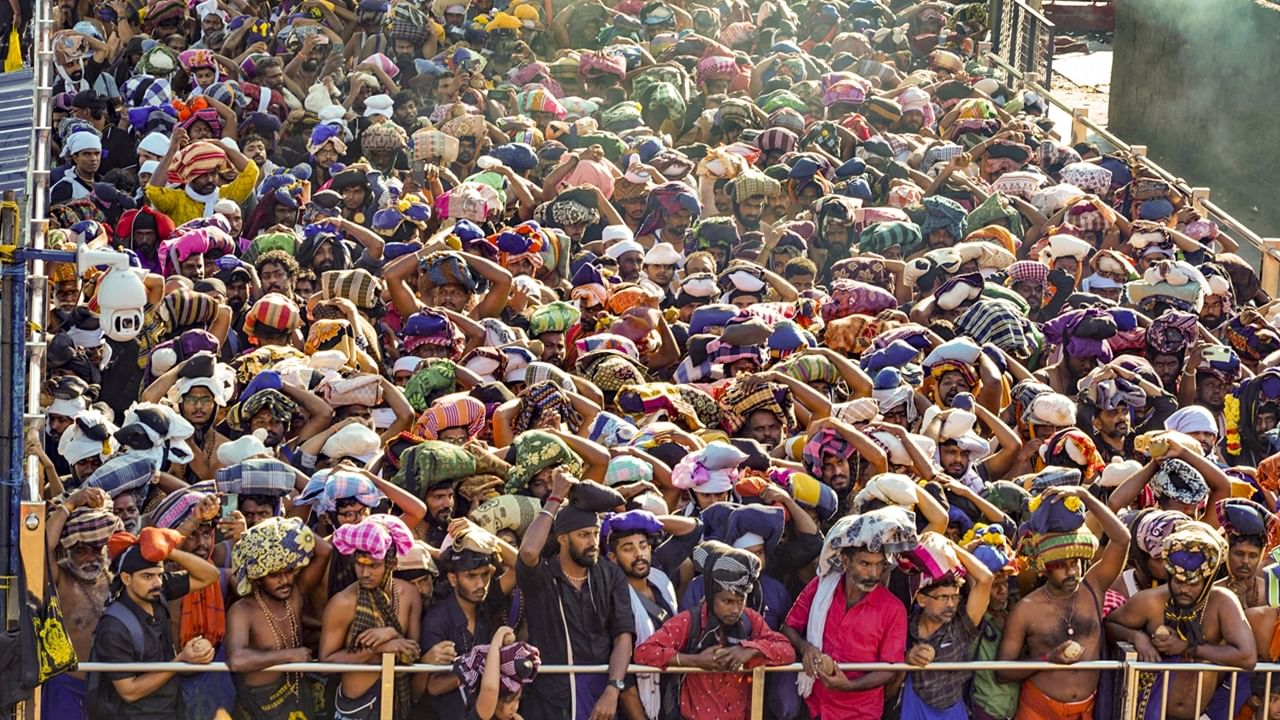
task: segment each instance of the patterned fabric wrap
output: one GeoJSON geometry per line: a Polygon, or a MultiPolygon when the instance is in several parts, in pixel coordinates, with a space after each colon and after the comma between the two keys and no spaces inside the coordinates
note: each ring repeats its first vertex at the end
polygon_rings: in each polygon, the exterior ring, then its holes
{"type": "Polygon", "coordinates": [[[251,458],[229,466],[218,469],[215,476],[219,491],[229,493],[267,495],[281,497],[293,491],[295,484],[295,475],[291,466],[278,460],[267,458],[251,458]]]}
{"type": "Polygon", "coordinates": [[[1215,528],[1199,521],[1187,521],[1164,539],[1163,546],[1165,567],[1171,577],[1184,583],[1197,584],[1212,581],[1228,552],[1227,543],[1215,528]]]}
{"type": "Polygon", "coordinates": [[[375,558],[382,558],[386,556],[389,549],[394,546],[398,556],[406,555],[414,548],[415,540],[410,530],[399,517],[385,514],[373,515],[354,525],[343,525],[336,529],[332,537],[333,548],[343,555],[351,555],[361,552],[375,558]]]}
{"type": "Polygon", "coordinates": [[[526,388],[522,395],[520,409],[512,420],[512,431],[517,434],[521,433],[531,428],[548,413],[558,416],[559,420],[574,429],[581,420],[580,415],[575,411],[569,398],[558,384],[552,381],[545,381],[526,388]]]}
{"type": "Polygon", "coordinates": [[[1083,526],[1072,532],[1034,533],[1026,537],[1021,544],[1020,551],[1029,558],[1037,573],[1043,574],[1047,563],[1073,559],[1092,560],[1098,548],[1098,540],[1087,527],[1083,526]]]}
{"type": "Polygon", "coordinates": [[[104,546],[109,538],[116,532],[123,530],[123,523],[110,510],[96,508],[78,507],[67,516],[59,542],[62,548],[68,550],[75,545],[104,546]]]}
{"type": "Polygon", "coordinates": [[[882,552],[892,559],[899,553],[906,552],[916,547],[919,543],[914,512],[895,506],[887,506],[859,514],[843,517],[829,530],[817,563],[817,574],[822,577],[843,571],[841,551],[847,548],[856,548],[871,552],[882,552]]]}
{"type": "Polygon", "coordinates": [[[236,592],[243,597],[253,593],[253,581],[278,573],[296,571],[308,565],[314,553],[315,536],[300,518],[271,517],[247,529],[237,541],[232,550],[232,574],[236,584],[236,592]]]}
{"type": "Polygon", "coordinates": [[[253,336],[255,327],[260,324],[278,331],[291,331],[297,328],[301,321],[299,308],[293,301],[278,293],[269,293],[255,302],[244,321],[244,330],[247,335],[253,336]]]}
{"type": "Polygon", "coordinates": [[[783,425],[784,432],[790,434],[796,426],[790,390],[782,385],[769,382],[759,383],[753,386],[740,382],[734,382],[719,399],[722,415],[722,425],[729,434],[736,434],[745,424],[748,417],[754,412],[762,410],[774,413],[783,425]]]}
{"type": "Polygon", "coordinates": [[[1153,320],[1146,334],[1146,342],[1155,352],[1172,355],[1182,356],[1195,341],[1198,334],[1198,318],[1195,314],[1169,309],[1153,320]]]}
{"type": "Polygon", "coordinates": [[[428,440],[438,440],[440,431],[450,428],[461,427],[467,428],[468,437],[475,437],[483,430],[486,420],[486,410],[483,403],[468,395],[452,395],[438,399],[418,417],[411,432],[428,440]]]}
{"type": "Polygon", "coordinates": [[[406,398],[415,412],[423,412],[429,406],[431,397],[439,394],[452,392],[456,386],[456,367],[452,361],[444,359],[433,359],[428,361],[426,366],[419,369],[407,382],[404,392],[406,398]]]}
{"type": "Polygon", "coordinates": [[[804,446],[802,452],[803,461],[808,471],[817,477],[821,477],[824,455],[833,455],[849,461],[855,454],[854,446],[833,429],[827,428],[811,436],[809,440],[804,446]]]}
{"type": "Polygon", "coordinates": [[[1157,497],[1170,499],[1183,503],[1194,505],[1204,501],[1208,497],[1209,491],[1208,485],[1202,474],[1187,462],[1176,458],[1171,458],[1163,460],[1149,483],[1157,497]]]}
{"type": "MultiPolygon", "coordinates": [[[[525,642],[517,642],[503,647],[500,653],[500,685],[507,694],[513,694],[535,679],[541,663],[539,649],[525,642]]],[[[460,679],[468,697],[474,697],[478,692],[490,646],[485,644],[475,646],[471,650],[454,661],[454,672],[460,679]]]]}
{"type": "Polygon", "coordinates": [[[564,466],[566,471],[576,477],[581,475],[584,468],[583,460],[561,440],[552,434],[539,430],[529,430],[516,437],[513,443],[516,456],[516,460],[509,474],[506,491],[513,494],[525,490],[530,479],[542,470],[551,467],[564,466]]]}
{"type": "Polygon", "coordinates": [[[399,486],[417,495],[421,496],[442,485],[452,485],[454,481],[475,474],[477,469],[475,457],[462,447],[451,443],[434,440],[426,440],[407,449],[401,454],[400,467],[393,480],[399,486]]]}
{"type": "Polygon", "coordinates": [[[1024,359],[1030,357],[1035,348],[1028,321],[1015,306],[1002,300],[980,299],[965,310],[955,323],[957,333],[969,336],[980,344],[991,344],[1015,357],[1024,359]]]}
{"type": "Polygon", "coordinates": [[[875,315],[884,310],[896,308],[898,303],[896,299],[889,291],[873,285],[855,280],[840,279],[832,282],[829,300],[822,304],[821,311],[824,322],[828,322],[854,314],[875,315]]]}
{"type": "Polygon", "coordinates": [[[321,470],[312,475],[305,488],[293,502],[297,505],[315,505],[320,512],[335,512],[338,500],[353,499],[370,508],[375,508],[386,496],[364,475],[348,470],[340,468],[321,470]]]}
{"type": "Polygon", "coordinates": [[[927,238],[934,230],[945,230],[956,240],[962,239],[966,234],[967,223],[966,219],[967,214],[963,207],[955,201],[942,196],[931,196],[925,198],[922,202],[927,214],[920,228],[922,235],[927,238]]]}

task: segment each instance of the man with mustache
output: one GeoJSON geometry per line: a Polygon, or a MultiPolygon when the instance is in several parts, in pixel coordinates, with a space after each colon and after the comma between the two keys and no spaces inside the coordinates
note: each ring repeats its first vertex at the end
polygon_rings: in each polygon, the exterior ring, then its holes
{"type": "MultiPolygon", "coordinates": [[[[1046,583],[1016,604],[1007,619],[997,658],[1001,661],[1040,657],[1064,665],[1101,658],[1103,648],[1101,599],[1125,567],[1130,537],[1127,527],[1083,485],[1050,487],[1038,498],[1028,525],[1032,532],[1025,542],[1036,572],[1044,576],[1046,583]],[[1110,542],[1098,555],[1098,540],[1084,523],[1086,510],[1100,523],[1110,542]],[[1097,561],[1085,567],[1097,553],[1097,561]]],[[[1006,683],[1021,682],[1018,720],[1091,717],[1100,676],[1095,672],[997,670],[996,679],[1006,683]]]]}
{"type": "MultiPolygon", "coordinates": [[[[51,511],[46,527],[47,544],[50,554],[49,567],[65,619],[67,629],[78,658],[88,658],[93,642],[93,633],[109,598],[111,575],[107,571],[106,544],[111,535],[124,527],[109,510],[110,497],[100,488],[82,488],[72,493],[63,504],[51,511]]],[[[55,676],[46,684],[43,697],[46,717],[84,718],[85,673],[72,671],[55,676]]]]}
{"type": "Polygon", "coordinates": [[[516,581],[523,594],[526,617],[542,619],[529,625],[529,642],[539,648],[546,663],[608,664],[608,676],[594,675],[558,676],[542,675],[526,688],[521,704],[521,714],[530,720],[599,720],[616,717],[622,692],[628,688],[624,676],[632,654],[634,626],[625,574],[613,563],[600,563],[600,511],[623,503],[620,495],[591,481],[577,481],[560,468],[554,472],[550,495],[522,538],[516,581]],[[543,555],[544,546],[553,532],[560,551],[548,558],[543,555]],[[576,503],[565,503],[572,487],[576,503]]]}
{"type": "MultiPolygon", "coordinates": [[[[908,652],[905,660],[911,665],[926,666],[932,662],[962,662],[971,660],[979,637],[979,626],[987,610],[992,590],[993,574],[981,561],[949,540],[935,536],[936,547],[952,550],[965,572],[961,575],[952,567],[937,577],[926,574],[915,596],[917,606],[908,625],[908,652]],[[965,583],[971,585],[961,611],[962,588],[965,583]]],[[[910,677],[904,690],[902,720],[966,714],[964,692],[969,683],[970,673],[916,673],[910,677]]]]}
{"type": "MultiPolygon", "coordinates": [[[[1256,642],[1238,598],[1229,588],[1214,584],[1214,579],[1228,551],[1226,543],[1214,527],[1195,521],[1185,523],[1163,540],[1164,559],[1170,582],[1138,592],[1106,619],[1106,628],[1112,640],[1132,642],[1142,662],[1159,662],[1170,659],[1252,669],[1257,659],[1256,642]]],[[[1157,677],[1154,683],[1141,685],[1137,717],[1199,718],[1216,695],[1215,688],[1227,694],[1218,672],[1196,673],[1179,672],[1157,677]]]]}
{"type": "MultiPolygon", "coordinates": [[[[220,580],[219,570],[209,562],[178,548],[185,538],[179,531],[149,526],[136,537],[127,533],[115,533],[107,543],[116,575],[110,586],[114,599],[106,606],[96,628],[90,660],[105,663],[175,662],[204,664],[213,661],[214,646],[202,636],[191,637],[175,655],[168,602],[205,589],[220,580]],[[180,571],[166,571],[165,562],[174,562],[180,571]]],[[[84,703],[94,716],[151,720],[171,720],[180,715],[181,696],[177,674],[168,671],[91,673],[84,703]]],[[[201,508],[202,517],[217,513],[216,502],[201,508]]]]}
{"type": "Polygon", "coordinates": [[[311,683],[299,674],[262,672],[265,668],[284,663],[309,662],[313,659],[311,649],[303,644],[301,634],[304,594],[299,587],[323,577],[326,562],[312,562],[319,544],[327,557],[329,545],[322,539],[318,539],[298,518],[271,517],[248,529],[236,543],[232,553],[232,567],[237,593],[245,599],[228,608],[225,642],[228,663],[234,675],[238,703],[253,720],[287,720],[296,712],[306,714],[314,708],[311,683]]]}
{"type": "Polygon", "coordinates": [[[812,717],[836,717],[852,720],[871,720],[883,717],[885,688],[894,678],[893,672],[848,673],[835,668],[837,663],[874,662],[902,663],[907,640],[906,613],[902,602],[880,583],[890,565],[889,554],[910,550],[917,545],[914,515],[899,507],[891,506],[840,519],[829,532],[817,576],[810,580],[793,605],[781,630],[802,660],[804,670],[797,683],[812,717]]]}

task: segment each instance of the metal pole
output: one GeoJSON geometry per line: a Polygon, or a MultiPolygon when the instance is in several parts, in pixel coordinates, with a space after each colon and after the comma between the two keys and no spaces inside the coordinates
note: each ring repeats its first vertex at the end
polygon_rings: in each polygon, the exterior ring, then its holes
{"type": "Polygon", "coordinates": [[[1136,652],[1130,644],[1125,648],[1124,665],[1122,676],[1123,697],[1120,717],[1125,718],[1133,717],[1136,711],[1138,692],[1138,675],[1136,670],[1131,667],[1131,663],[1135,662],[1138,657],[1136,652]]]}

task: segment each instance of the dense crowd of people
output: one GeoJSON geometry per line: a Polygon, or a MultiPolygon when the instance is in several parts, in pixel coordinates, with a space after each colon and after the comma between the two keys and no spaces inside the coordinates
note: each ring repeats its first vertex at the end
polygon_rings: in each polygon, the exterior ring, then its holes
{"type": "MultiPolygon", "coordinates": [[[[45,718],[332,720],[456,718],[745,720],[751,706],[751,668],[800,664],[802,671],[767,673],[766,715],[776,720],[890,718],[1074,719],[1112,717],[1114,674],[1069,668],[1130,643],[1143,661],[1211,663],[1245,670],[1280,657],[1280,519],[1280,338],[1274,305],[1232,240],[1191,202],[1128,155],[1064,142],[1044,118],[1044,98],[1005,83],[976,56],[989,30],[987,4],[861,0],[283,0],[59,2],[55,15],[50,248],[124,251],[131,267],[51,266],[42,422],[26,440],[41,469],[50,569],[73,660],[45,670],[45,718]],[[73,661],[226,663],[232,672],[77,672],[73,661]],[[1046,660],[1063,670],[929,671],[931,663],[1046,660]],[[130,277],[139,289],[141,333],[122,340],[119,314],[130,277]],[[377,668],[386,656],[450,671],[399,674],[386,695],[377,668]],[[270,668],[313,660],[370,667],[329,676],[270,668]],[[905,663],[919,672],[844,672],[838,663],[905,663]],[[605,667],[606,673],[538,674],[540,664],[605,667]],[[701,672],[629,675],[629,664],[701,672]]],[[[1139,717],[1280,717],[1280,686],[1262,674],[1140,673],[1139,717]]]]}

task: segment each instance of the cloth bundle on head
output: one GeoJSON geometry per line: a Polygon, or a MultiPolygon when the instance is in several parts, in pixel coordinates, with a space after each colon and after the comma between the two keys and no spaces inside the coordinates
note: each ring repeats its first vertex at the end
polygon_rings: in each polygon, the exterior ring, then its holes
{"type": "Polygon", "coordinates": [[[1066,357],[1083,358],[1098,358],[1100,362],[1109,362],[1112,358],[1112,349],[1108,340],[1116,335],[1117,329],[1115,321],[1107,311],[1097,308],[1087,308],[1067,312],[1045,323],[1042,328],[1046,341],[1054,345],[1062,346],[1066,357]]]}
{"type": "Polygon", "coordinates": [[[442,486],[452,486],[456,480],[476,473],[476,458],[458,445],[436,440],[426,440],[405,450],[401,455],[399,469],[393,479],[394,483],[422,498],[429,492],[442,486]]]}
{"type": "Polygon", "coordinates": [[[897,473],[881,473],[872,477],[858,493],[853,502],[854,511],[861,511],[867,508],[867,503],[875,501],[885,505],[902,507],[907,510],[914,510],[918,499],[916,483],[908,476],[897,473]]]}
{"type": "Polygon", "coordinates": [[[1144,391],[1134,382],[1115,375],[1115,371],[1108,365],[1093,369],[1084,379],[1079,381],[1079,399],[1099,411],[1115,410],[1123,406],[1132,409],[1146,407],[1147,397],[1144,391]]]}
{"type": "Polygon", "coordinates": [[[79,507],[69,513],[58,541],[63,550],[70,550],[74,545],[82,544],[97,547],[105,545],[114,534],[123,530],[123,524],[110,509],[79,507]]]}
{"type": "Polygon", "coordinates": [[[1187,584],[1210,583],[1215,576],[1228,551],[1227,544],[1215,528],[1199,521],[1186,521],[1165,538],[1162,545],[1165,567],[1171,578],[1187,584]]]}
{"type": "Polygon", "coordinates": [[[854,314],[875,315],[884,310],[896,308],[898,303],[895,297],[888,291],[870,284],[853,280],[841,279],[833,282],[829,299],[822,303],[821,311],[824,322],[828,322],[854,314]]]}
{"type": "Polygon", "coordinates": [[[294,330],[300,325],[301,319],[299,308],[292,300],[278,293],[269,293],[256,301],[244,319],[243,329],[253,342],[255,328],[260,324],[265,327],[281,332],[294,330]]]}
{"type": "Polygon", "coordinates": [[[459,393],[437,398],[433,404],[421,413],[415,422],[412,433],[428,440],[438,440],[442,431],[451,428],[465,428],[469,437],[475,437],[483,431],[487,413],[484,403],[466,394],[459,393]]]}
{"type": "Polygon", "coordinates": [[[891,561],[896,555],[913,549],[919,542],[914,513],[898,506],[887,506],[859,514],[844,517],[837,521],[828,533],[816,567],[819,576],[826,576],[843,571],[841,551],[850,548],[876,553],[885,553],[891,561]]]}
{"type": "Polygon", "coordinates": [[[107,541],[108,555],[111,559],[113,571],[117,573],[134,573],[149,568],[159,566],[167,559],[172,551],[180,546],[184,539],[182,535],[175,530],[155,527],[146,527],[136,536],[126,531],[115,532],[107,541]]]}
{"type": "Polygon", "coordinates": [[[1208,282],[1196,267],[1184,261],[1158,260],[1145,270],[1142,279],[1127,283],[1127,292],[1131,301],[1137,303],[1139,309],[1148,312],[1163,305],[1198,314],[1202,310],[1208,282]]]}
{"type": "Polygon", "coordinates": [[[580,318],[580,312],[574,305],[561,301],[557,301],[541,306],[534,310],[529,319],[529,332],[532,338],[547,333],[557,332],[564,333],[580,318]]]}
{"type": "Polygon", "coordinates": [[[1164,539],[1174,532],[1183,524],[1192,521],[1190,517],[1179,511],[1150,508],[1138,512],[1133,519],[1129,520],[1135,548],[1150,557],[1158,560],[1164,557],[1164,539]]]}
{"type": "Polygon", "coordinates": [[[1264,551],[1275,546],[1280,540],[1280,518],[1259,503],[1243,498],[1227,498],[1217,502],[1214,509],[1222,529],[1229,541],[1238,538],[1247,538],[1256,542],[1264,551]]]}
{"type": "Polygon", "coordinates": [[[1207,408],[1197,405],[1193,405],[1181,408],[1170,415],[1164,422],[1165,429],[1189,434],[1196,433],[1211,433],[1215,436],[1219,436],[1219,428],[1214,414],[1207,408]]]}
{"type": "Polygon", "coordinates": [[[558,437],[542,430],[528,430],[517,436],[512,443],[515,453],[515,462],[509,474],[506,489],[508,493],[517,493],[526,489],[533,476],[544,469],[564,466],[565,471],[576,477],[581,475],[584,467],[582,458],[573,451],[558,437]]]}
{"type": "Polygon", "coordinates": [[[90,409],[83,409],[70,416],[74,418],[73,423],[64,430],[58,442],[58,453],[71,466],[96,455],[104,461],[114,452],[113,435],[118,429],[109,419],[98,410],[90,409]]]}
{"type": "Polygon", "coordinates": [[[719,441],[713,441],[700,450],[686,455],[672,468],[671,481],[673,486],[682,490],[690,490],[705,494],[725,493],[731,491],[738,477],[738,468],[747,458],[746,454],[731,444],[719,441]]]}
{"type": "Polygon", "coordinates": [[[653,514],[644,510],[631,510],[620,513],[608,513],[602,518],[600,540],[602,545],[608,545],[608,537],[635,534],[644,534],[656,539],[663,531],[663,526],[660,520],[653,514]]]}
{"type": "Polygon", "coordinates": [[[84,486],[100,488],[115,498],[126,492],[139,492],[148,486],[156,471],[155,465],[149,458],[134,454],[115,456],[107,460],[85,480],[84,486]]]}
{"type": "Polygon", "coordinates": [[[313,474],[301,493],[292,501],[296,505],[314,505],[319,512],[335,512],[339,500],[354,500],[369,508],[376,508],[386,497],[365,475],[344,468],[320,470],[313,474]]]}
{"type": "Polygon", "coordinates": [[[918,546],[899,555],[898,560],[900,565],[913,569],[920,574],[919,590],[923,591],[933,585],[965,577],[965,569],[956,553],[954,544],[943,535],[929,530],[920,535],[918,546]]]}
{"type": "Polygon", "coordinates": [[[449,317],[442,312],[431,308],[423,308],[405,319],[401,332],[403,339],[403,352],[412,353],[421,346],[427,345],[447,348],[450,358],[457,360],[465,347],[465,337],[449,317]]]}
{"type": "Polygon", "coordinates": [[[1203,475],[1187,462],[1176,458],[1169,458],[1162,461],[1159,467],[1151,479],[1150,485],[1157,498],[1165,498],[1189,505],[1197,505],[1205,501],[1209,494],[1209,487],[1203,475]]]}
{"type": "Polygon", "coordinates": [[[769,382],[762,382],[751,384],[738,380],[727,388],[719,400],[722,413],[722,427],[731,435],[736,434],[746,423],[749,416],[756,411],[766,411],[776,415],[786,433],[792,432],[796,424],[793,412],[790,391],[785,386],[769,382]]]}
{"type": "Polygon", "coordinates": [[[820,476],[823,469],[823,458],[827,455],[832,455],[849,461],[855,455],[855,448],[839,433],[833,429],[827,428],[811,436],[807,443],[803,446],[802,457],[806,470],[816,476],[820,476]]]}
{"type": "Polygon", "coordinates": [[[1020,552],[1028,557],[1038,574],[1044,574],[1047,563],[1076,559],[1088,561],[1094,557],[1098,547],[1098,540],[1084,523],[1084,510],[1082,501],[1074,497],[1042,503],[1038,497],[1031,500],[1032,514],[1028,524],[1029,533],[1022,542],[1020,552]]]}
{"type": "Polygon", "coordinates": [[[1054,392],[1046,392],[1035,396],[1026,405],[1020,420],[1027,425],[1045,425],[1058,428],[1064,428],[1076,425],[1077,411],[1076,403],[1067,396],[1054,392]]]}
{"type": "Polygon", "coordinates": [[[743,596],[748,596],[760,576],[761,564],[757,556],[744,550],[734,548],[722,542],[711,540],[699,544],[692,552],[691,559],[695,568],[704,578],[705,596],[709,602],[718,592],[726,591],[743,596]]]}
{"type": "Polygon", "coordinates": [[[1042,444],[1039,452],[1041,460],[1047,465],[1053,465],[1078,468],[1086,482],[1090,482],[1104,468],[1105,464],[1092,439],[1081,430],[1073,427],[1058,431],[1042,444]]]}
{"type": "Polygon", "coordinates": [[[293,491],[295,484],[295,473],[292,466],[270,457],[248,457],[218,469],[215,475],[218,491],[228,493],[262,495],[281,497],[293,491]]]}
{"type": "Polygon", "coordinates": [[[1161,315],[1153,320],[1146,333],[1146,342],[1151,349],[1159,353],[1180,356],[1195,342],[1198,334],[1197,316],[1191,313],[1167,308],[1161,315]]]}
{"type": "Polygon", "coordinates": [[[344,555],[353,555],[359,552],[378,559],[385,558],[393,547],[397,556],[404,556],[411,552],[415,544],[414,537],[409,529],[399,517],[385,514],[370,515],[357,524],[343,525],[336,529],[332,537],[332,543],[335,550],[344,555]]]}
{"type": "Polygon", "coordinates": [[[232,574],[236,584],[236,592],[241,596],[248,596],[253,593],[253,581],[282,572],[296,571],[308,565],[314,553],[315,536],[300,518],[270,517],[247,529],[236,542],[232,550],[232,574]]]}

